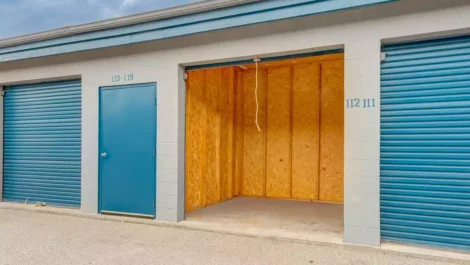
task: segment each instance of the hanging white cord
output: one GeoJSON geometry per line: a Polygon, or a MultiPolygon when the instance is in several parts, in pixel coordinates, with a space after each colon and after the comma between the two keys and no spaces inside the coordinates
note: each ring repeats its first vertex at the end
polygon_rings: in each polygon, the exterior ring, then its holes
{"type": "Polygon", "coordinates": [[[255,123],[259,132],[261,132],[261,130],[258,121],[259,108],[258,97],[258,61],[260,60],[257,56],[254,60],[256,67],[256,71],[255,76],[256,74],[255,81],[255,92],[256,110],[256,114],[255,123]]]}

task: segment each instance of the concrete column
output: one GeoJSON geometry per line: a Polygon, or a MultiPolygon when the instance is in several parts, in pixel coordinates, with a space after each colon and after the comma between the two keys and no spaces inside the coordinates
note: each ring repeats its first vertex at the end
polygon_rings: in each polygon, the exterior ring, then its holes
{"type": "Polygon", "coordinates": [[[177,208],[177,221],[182,221],[185,217],[185,152],[186,138],[185,140],[186,132],[185,134],[186,126],[185,122],[186,120],[186,90],[185,71],[184,67],[178,66],[178,120],[178,146],[177,150],[178,162],[178,185],[177,208]]]}
{"type": "Polygon", "coordinates": [[[181,209],[179,196],[184,196],[184,182],[179,180],[182,175],[184,180],[184,164],[181,166],[181,159],[185,157],[179,151],[184,144],[184,126],[180,127],[180,121],[184,121],[184,104],[180,102],[181,95],[179,92],[179,78],[181,74],[177,64],[161,71],[165,71],[165,78],[158,79],[157,88],[157,127],[157,177],[156,220],[161,221],[176,222],[181,220],[181,209]]]}
{"type": "Polygon", "coordinates": [[[380,40],[365,41],[345,43],[345,100],[359,101],[359,106],[353,107],[351,103],[349,109],[345,101],[345,165],[344,228],[344,242],[349,243],[376,246],[380,246],[380,183],[379,179],[380,163],[380,40]],[[363,100],[369,100],[365,108],[363,100]]]}
{"type": "Polygon", "coordinates": [[[88,82],[88,78],[83,77],[82,81],[82,161],[81,186],[81,211],[87,213],[98,213],[98,154],[99,122],[98,118],[99,114],[99,85],[94,82],[88,82]]]}

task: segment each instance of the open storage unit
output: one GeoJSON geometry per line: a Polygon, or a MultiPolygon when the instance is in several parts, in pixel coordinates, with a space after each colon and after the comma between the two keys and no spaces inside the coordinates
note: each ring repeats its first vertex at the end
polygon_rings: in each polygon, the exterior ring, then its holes
{"type": "Polygon", "coordinates": [[[239,196],[343,203],[344,119],[344,59],[342,53],[336,53],[274,61],[238,65],[219,68],[200,69],[187,71],[186,124],[186,213],[239,196]],[[257,114],[259,130],[255,124],[257,114]]]}

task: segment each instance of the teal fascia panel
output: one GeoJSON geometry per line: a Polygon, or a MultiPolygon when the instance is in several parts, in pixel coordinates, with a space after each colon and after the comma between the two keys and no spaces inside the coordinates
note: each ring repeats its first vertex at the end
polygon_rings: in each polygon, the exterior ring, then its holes
{"type": "Polygon", "coordinates": [[[390,2],[398,0],[272,0],[257,2],[210,11],[176,17],[144,23],[70,36],[9,47],[0,48],[0,62],[20,60],[96,49],[145,42],[212,31],[280,20],[361,7],[390,2]]]}

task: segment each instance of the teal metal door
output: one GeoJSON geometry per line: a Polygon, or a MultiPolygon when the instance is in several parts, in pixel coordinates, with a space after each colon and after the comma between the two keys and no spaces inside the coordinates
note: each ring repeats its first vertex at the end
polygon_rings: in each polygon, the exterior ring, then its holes
{"type": "Polygon", "coordinates": [[[386,58],[382,64],[381,77],[381,166],[380,170],[381,204],[381,236],[385,240],[424,244],[452,248],[470,249],[470,36],[446,39],[391,45],[382,48],[386,58]]]}
{"type": "Polygon", "coordinates": [[[99,152],[100,212],[117,213],[150,216],[155,216],[156,162],[156,84],[142,84],[138,85],[107,87],[100,88],[99,152]]]}
{"type": "Polygon", "coordinates": [[[44,202],[48,205],[55,205],[80,208],[81,195],[81,81],[64,81],[6,87],[3,102],[4,119],[3,144],[3,200],[30,203],[44,202]]]}

